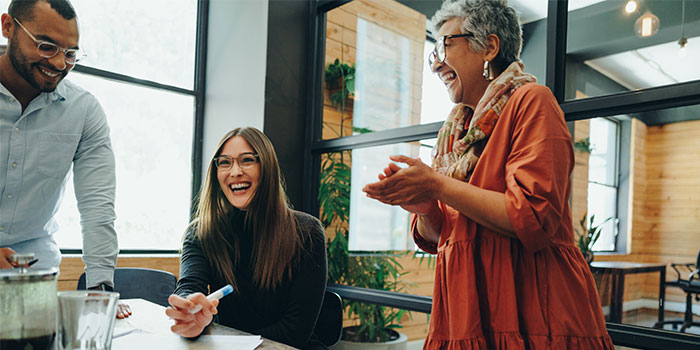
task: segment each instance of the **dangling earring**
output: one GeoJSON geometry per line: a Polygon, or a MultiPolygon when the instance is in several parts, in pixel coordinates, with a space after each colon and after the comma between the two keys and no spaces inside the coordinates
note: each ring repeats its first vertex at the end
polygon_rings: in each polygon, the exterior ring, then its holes
{"type": "Polygon", "coordinates": [[[483,71],[482,76],[483,74],[484,79],[489,80],[494,80],[493,75],[489,65],[489,61],[487,60],[485,61],[484,62],[483,71]]]}

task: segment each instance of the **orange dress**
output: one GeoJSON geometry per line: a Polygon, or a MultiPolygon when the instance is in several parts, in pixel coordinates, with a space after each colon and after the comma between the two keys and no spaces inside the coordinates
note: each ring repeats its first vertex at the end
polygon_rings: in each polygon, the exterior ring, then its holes
{"type": "Polygon", "coordinates": [[[562,112],[548,88],[532,83],[518,88],[509,99],[477,163],[469,183],[482,188],[505,193],[507,212],[518,239],[511,239],[490,231],[443,203],[439,203],[443,216],[439,244],[431,244],[422,239],[416,230],[416,216],[412,218],[412,231],[417,244],[427,252],[437,253],[437,259],[430,326],[424,349],[540,350],[615,349],[606,330],[600,302],[592,275],[582,255],[574,244],[572,221],[568,200],[571,188],[570,176],[574,163],[572,143],[562,112]]]}

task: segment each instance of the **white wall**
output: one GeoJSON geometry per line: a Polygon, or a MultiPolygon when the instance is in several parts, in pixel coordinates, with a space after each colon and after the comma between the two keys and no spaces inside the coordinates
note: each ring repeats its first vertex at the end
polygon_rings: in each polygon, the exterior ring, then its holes
{"type": "Polygon", "coordinates": [[[264,123],[264,104],[267,48],[268,0],[210,0],[209,5],[209,19],[206,88],[204,124],[203,157],[203,176],[206,176],[206,168],[220,138],[231,129],[243,126],[252,126],[262,130],[264,123]]]}

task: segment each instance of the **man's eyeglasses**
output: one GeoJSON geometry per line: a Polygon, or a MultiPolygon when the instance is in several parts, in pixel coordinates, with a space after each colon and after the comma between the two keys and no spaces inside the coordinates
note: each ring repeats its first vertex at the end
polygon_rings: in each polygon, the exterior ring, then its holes
{"type": "Polygon", "coordinates": [[[464,37],[472,37],[475,35],[472,33],[466,33],[464,34],[458,34],[446,35],[439,38],[436,43],[433,51],[429,55],[428,60],[430,67],[437,59],[437,62],[442,63],[446,60],[446,47],[445,43],[446,39],[464,37]]]}
{"type": "Polygon", "coordinates": [[[57,55],[59,51],[64,52],[64,59],[67,64],[74,64],[85,57],[84,53],[78,49],[68,49],[60,47],[50,42],[42,41],[39,40],[31,33],[15,18],[14,19],[15,21],[26,33],[37,45],[37,49],[38,53],[41,57],[47,58],[51,58],[57,55]]]}
{"type": "Polygon", "coordinates": [[[242,169],[250,169],[258,162],[259,158],[259,154],[249,153],[244,153],[235,158],[225,155],[220,156],[214,158],[214,163],[219,170],[226,171],[231,169],[236,161],[238,162],[238,166],[242,169]]]}

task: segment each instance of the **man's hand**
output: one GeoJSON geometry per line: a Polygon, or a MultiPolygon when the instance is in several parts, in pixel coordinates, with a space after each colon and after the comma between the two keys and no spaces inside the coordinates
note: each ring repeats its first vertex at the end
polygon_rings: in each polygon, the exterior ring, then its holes
{"type": "MultiPolygon", "coordinates": [[[[116,318],[121,319],[129,317],[132,313],[130,306],[121,302],[118,302],[117,307],[116,318]]],[[[111,287],[109,287],[103,283],[99,285],[94,287],[87,288],[88,290],[101,291],[112,291],[111,287]]]]}
{"type": "Polygon", "coordinates": [[[126,304],[119,302],[117,305],[117,311],[116,315],[118,319],[121,319],[129,317],[132,313],[130,306],[126,304]]]}
{"type": "Polygon", "coordinates": [[[0,248],[0,269],[5,269],[17,267],[19,267],[12,263],[10,258],[13,254],[17,253],[15,251],[10,248],[0,248]]]}

